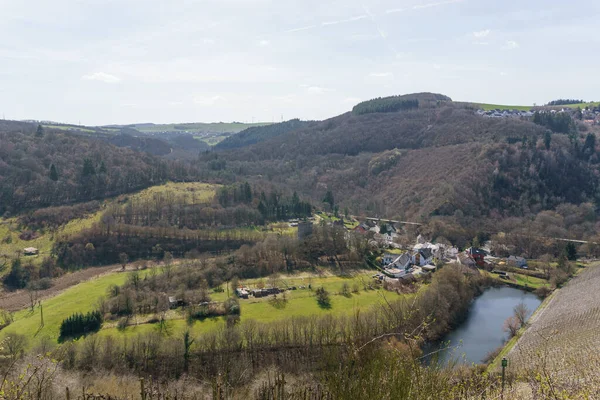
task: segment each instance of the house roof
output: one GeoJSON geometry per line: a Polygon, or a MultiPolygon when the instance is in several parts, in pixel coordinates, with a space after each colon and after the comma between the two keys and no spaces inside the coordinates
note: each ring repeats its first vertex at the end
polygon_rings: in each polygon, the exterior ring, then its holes
{"type": "Polygon", "coordinates": [[[429,258],[431,257],[433,253],[431,248],[424,248],[419,251],[419,253],[425,258],[429,258]]]}
{"type": "Polygon", "coordinates": [[[397,265],[398,266],[405,266],[410,262],[411,258],[408,253],[404,253],[394,260],[393,264],[397,265]]]}

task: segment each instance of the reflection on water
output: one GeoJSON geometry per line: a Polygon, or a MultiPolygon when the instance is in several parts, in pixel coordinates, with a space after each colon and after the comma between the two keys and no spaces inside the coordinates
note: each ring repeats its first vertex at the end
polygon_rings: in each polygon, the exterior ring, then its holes
{"type": "Polygon", "coordinates": [[[510,287],[488,289],[479,297],[475,300],[470,310],[468,318],[455,330],[449,334],[438,343],[427,344],[423,350],[426,355],[448,345],[450,350],[444,350],[437,353],[440,362],[445,363],[452,361],[463,362],[469,364],[483,362],[487,354],[502,346],[509,337],[503,329],[504,321],[513,314],[513,308],[523,301],[531,313],[541,304],[541,300],[533,294],[510,287]]]}

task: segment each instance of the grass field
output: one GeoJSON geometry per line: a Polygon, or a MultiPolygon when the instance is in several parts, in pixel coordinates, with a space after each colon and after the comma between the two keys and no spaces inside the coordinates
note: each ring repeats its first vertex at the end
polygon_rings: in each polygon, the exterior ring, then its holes
{"type": "Polygon", "coordinates": [[[271,123],[262,122],[260,123],[241,123],[237,122],[227,123],[220,122],[218,123],[186,123],[164,124],[142,125],[138,126],[132,125],[133,128],[143,133],[151,133],[171,131],[185,131],[193,133],[237,133],[250,127],[270,125],[271,123]]]}
{"type": "MultiPolygon", "coordinates": [[[[365,290],[365,286],[371,282],[371,271],[363,271],[350,276],[321,275],[301,274],[268,279],[256,279],[239,282],[253,288],[262,281],[266,284],[273,282],[280,287],[297,286],[297,290],[286,291],[286,301],[275,304],[269,298],[253,299],[240,299],[242,321],[252,319],[261,322],[271,322],[297,316],[323,315],[328,314],[336,315],[351,314],[355,311],[384,303],[384,297],[389,300],[399,298],[397,294],[378,289],[365,290]],[[331,308],[325,310],[319,306],[314,295],[314,290],[322,286],[331,293],[331,308]],[[351,291],[355,283],[360,291],[346,296],[339,294],[344,283],[349,284],[351,291]],[[308,285],[312,285],[312,290],[308,289],[308,285]],[[300,286],[307,287],[300,290],[300,286]]],[[[126,282],[127,273],[114,272],[89,281],[81,283],[66,290],[57,296],[42,302],[44,326],[40,329],[41,321],[40,308],[36,307],[32,313],[29,309],[20,311],[14,314],[14,322],[0,333],[0,339],[15,332],[28,335],[30,347],[37,344],[46,337],[55,343],[58,339],[60,323],[68,316],[77,312],[85,313],[94,309],[100,297],[106,296],[107,290],[113,285],[121,285],[126,282]]],[[[197,334],[220,328],[225,325],[224,317],[211,318],[188,325],[183,310],[169,312],[169,325],[171,334],[178,334],[187,329],[197,334]]],[[[99,335],[128,336],[151,331],[157,329],[156,324],[137,323],[148,320],[149,316],[132,317],[131,325],[124,329],[117,329],[114,322],[107,322],[104,329],[100,331],[99,335]]],[[[210,294],[213,301],[223,301],[233,294],[232,288],[228,287],[224,292],[210,294]]]]}
{"type": "Polygon", "coordinates": [[[126,281],[127,273],[112,273],[74,286],[52,298],[42,302],[42,310],[37,306],[32,313],[29,309],[20,311],[14,314],[14,322],[6,328],[0,332],[0,340],[14,332],[26,335],[29,339],[30,346],[37,344],[45,337],[53,341],[57,341],[59,334],[59,328],[63,319],[76,312],[87,312],[94,309],[99,298],[106,295],[108,288],[114,285],[123,285],[126,281]],[[40,328],[41,322],[41,312],[43,310],[44,326],[40,328]]]}
{"type": "Polygon", "coordinates": [[[575,108],[579,107],[583,110],[586,106],[589,107],[597,107],[600,103],[600,102],[589,102],[587,103],[571,104],[567,105],[553,106],[548,106],[540,105],[534,106],[532,105],[528,106],[506,105],[493,104],[481,103],[469,103],[486,111],[499,109],[502,110],[511,110],[528,111],[532,109],[544,107],[553,108],[575,108]]]}
{"type": "MultiPolygon", "coordinates": [[[[15,257],[17,253],[27,247],[34,247],[38,249],[40,254],[38,256],[24,257],[24,261],[33,261],[35,265],[50,253],[56,238],[62,235],[72,235],[90,227],[102,217],[103,207],[100,210],[83,218],[73,220],[65,225],[60,227],[54,232],[47,231],[39,232],[40,236],[32,240],[25,241],[19,238],[22,227],[19,227],[17,218],[0,219],[0,240],[11,237],[10,243],[2,242],[0,246],[0,256],[6,255],[11,258],[15,257]]],[[[158,193],[170,193],[176,196],[186,196],[190,204],[211,202],[218,185],[194,182],[178,183],[169,182],[165,184],[151,187],[135,194],[129,196],[129,198],[149,198],[158,193]]],[[[121,196],[120,198],[106,200],[103,205],[107,206],[116,201],[120,201],[128,196],[121,196]]],[[[6,272],[0,270],[0,276],[6,272]]]]}
{"type": "Polygon", "coordinates": [[[211,146],[214,146],[229,137],[229,135],[217,135],[215,136],[206,136],[200,137],[202,136],[196,136],[195,138],[202,141],[211,146]]]}
{"type": "Polygon", "coordinates": [[[165,184],[151,187],[141,191],[129,197],[137,199],[150,198],[155,194],[162,194],[169,193],[175,197],[186,196],[190,204],[197,203],[203,203],[210,202],[214,196],[219,185],[196,182],[177,182],[179,183],[169,182],[165,184]]]}
{"type": "Polygon", "coordinates": [[[491,104],[481,103],[470,103],[486,111],[499,109],[502,110],[511,110],[528,111],[535,107],[531,106],[525,106],[503,105],[491,104]]]}
{"type": "Polygon", "coordinates": [[[12,258],[20,251],[27,247],[35,247],[39,249],[39,256],[23,257],[24,262],[30,260],[36,263],[41,262],[44,256],[49,255],[56,237],[60,235],[71,235],[90,227],[101,218],[102,210],[98,211],[83,218],[73,220],[53,232],[48,231],[40,232],[40,236],[32,240],[22,240],[18,237],[21,231],[16,218],[12,218],[6,219],[0,218],[0,240],[10,235],[11,239],[11,243],[2,243],[0,246],[0,256],[6,255],[12,258]]]}
{"type": "MultiPolygon", "coordinates": [[[[540,287],[545,286],[550,287],[551,285],[547,280],[539,278],[517,273],[510,272],[509,274],[511,278],[510,282],[518,285],[524,288],[531,288],[536,289],[540,287]]],[[[487,272],[487,274],[500,282],[506,283],[508,281],[503,279],[499,275],[487,272]]]]}
{"type": "Polygon", "coordinates": [[[562,373],[568,373],[569,370],[578,374],[585,374],[585,369],[591,367],[596,371],[595,363],[599,360],[589,360],[591,356],[597,355],[597,350],[600,346],[600,293],[597,289],[600,284],[600,264],[596,263],[577,275],[564,287],[555,292],[542,309],[531,318],[529,328],[525,331],[512,349],[508,353],[508,358],[512,364],[523,368],[532,367],[538,367],[537,363],[543,361],[550,368],[560,369],[562,373]],[[576,367],[578,371],[570,370],[576,367]]]}

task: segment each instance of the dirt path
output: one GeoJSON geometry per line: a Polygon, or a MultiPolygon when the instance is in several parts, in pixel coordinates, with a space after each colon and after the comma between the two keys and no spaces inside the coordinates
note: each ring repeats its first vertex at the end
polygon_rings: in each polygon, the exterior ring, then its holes
{"type": "MultiPolygon", "coordinates": [[[[121,270],[120,266],[110,265],[112,266],[93,267],[66,274],[53,280],[53,286],[49,289],[38,292],[38,298],[41,300],[55,296],[61,292],[81,282],[115,271],[121,270]]],[[[30,306],[30,298],[27,290],[20,290],[12,292],[4,292],[0,293],[0,309],[8,311],[17,311],[26,308],[30,306]]]]}

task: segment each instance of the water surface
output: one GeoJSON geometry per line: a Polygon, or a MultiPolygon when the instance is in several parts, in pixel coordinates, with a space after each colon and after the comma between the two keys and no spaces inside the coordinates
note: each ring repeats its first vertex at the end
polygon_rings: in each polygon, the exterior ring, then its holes
{"type": "Polygon", "coordinates": [[[472,305],[467,319],[438,343],[427,344],[423,349],[425,354],[438,350],[442,346],[448,346],[452,349],[439,352],[439,361],[445,363],[452,360],[469,364],[474,363],[482,363],[486,355],[505,343],[508,339],[508,335],[503,329],[504,321],[514,313],[513,308],[522,301],[530,311],[530,315],[541,304],[541,300],[534,294],[510,287],[502,287],[500,288],[490,288],[477,298],[472,305]]]}

